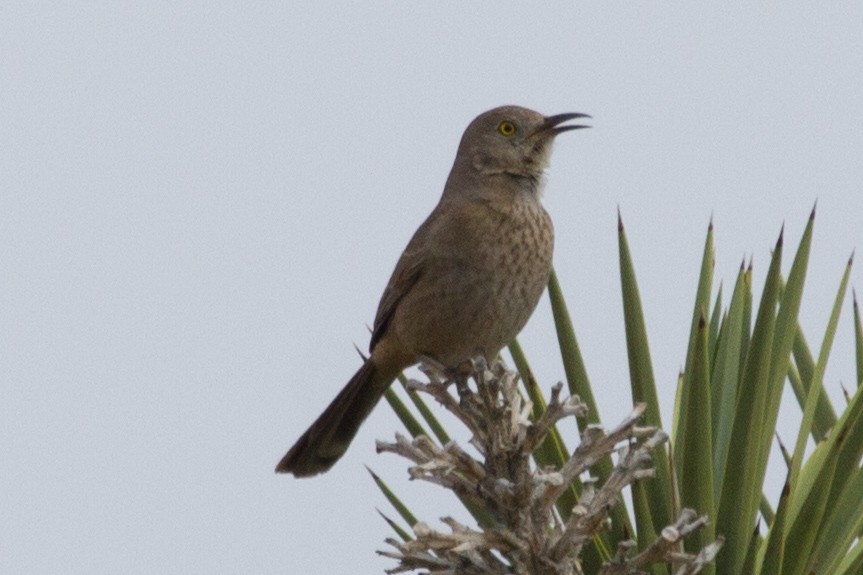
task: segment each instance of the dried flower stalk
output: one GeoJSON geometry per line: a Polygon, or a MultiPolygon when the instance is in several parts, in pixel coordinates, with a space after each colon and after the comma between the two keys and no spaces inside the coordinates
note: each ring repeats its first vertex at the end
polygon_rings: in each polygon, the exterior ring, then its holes
{"type": "MultiPolygon", "coordinates": [[[[424,367],[430,382],[410,381],[410,388],[431,395],[466,426],[473,436],[470,442],[481,455],[477,460],[453,441],[442,447],[423,436],[410,440],[398,433],[394,443],[378,442],[378,451],[391,452],[411,460],[410,477],[442,486],[483,507],[496,524],[485,528],[472,528],[447,517],[441,519],[451,532],[439,532],[421,522],[413,526],[415,539],[405,542],[386,540],[395,550],[379,552],[398,561],[398,566],[387,571],[392,574],[410,571],[439,575],[576,575],[584,573],[578,558],[585,544],[608,526],[608,511],[621,500],[622,491],[635,481],[652,477],[651,452],[668,440],[666,434],[657,428],[637,426],[646,406],[639,403],[621,423],[609,432],[596,425],[584,431],[580,444],[560,469],[536,469],[530,456],[553,426],[565,417],[585,415],[586,407],[577,396],[560,400],[561,384],[554,386],[547,409],[538,421],[530,422],[531,403],[522,397],[517,386],[518,376],[497,362],[489,368],[482,359],[475,362],[473,391],[465,378],[452,379],[435,367],[424,367]],[[588,477],[577,504],[565,521],[556,510],[555,503],[574,480],[586,474],[593,464],[615,452],[618,461],[605,483],[598,486],[588,477]],[[451,383],[456,383],[457,396],[449,392],[451,383]]],[[[657,539],[637,554],[634,541],[619,541],[616,554],[601,567],[600,575],[644,574],[654,563],[667,563],[676,575],[694,574],[713,559],[722,544],[721,538],[695,554],[683,553],[682,539],[708,521],[691,510],[683,509],[675,523],[665,528],[657,539]]]]}

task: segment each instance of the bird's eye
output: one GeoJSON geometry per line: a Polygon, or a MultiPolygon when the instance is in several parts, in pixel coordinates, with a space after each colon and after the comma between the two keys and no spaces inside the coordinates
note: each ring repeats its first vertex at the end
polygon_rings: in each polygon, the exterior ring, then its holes
{"type": "Polygon", "coordinates": [[[502,121],[498,126],[498,132],[504,136],[509,137],[515,134],[516,130],[515,126],[512,122],[508,121],[502,121]]]}

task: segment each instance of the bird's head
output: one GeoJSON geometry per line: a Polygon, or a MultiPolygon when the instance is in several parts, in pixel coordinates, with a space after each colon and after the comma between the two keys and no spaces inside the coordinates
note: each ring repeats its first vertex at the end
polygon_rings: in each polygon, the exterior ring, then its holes
{"type": "Polygon", "coordinates": [[[566,124],[571,120],[591,117],[580,113],[567,113],[549,116],[518,106],[504,106],[485,112],[474,119],[464,132],[459,148],[457,163],[461,169],[474,170],[482,175],[504,175],[538,181],[548,165],[553,141],[557,135],[566,131],[590,127],[582,124],[566,124]]]}

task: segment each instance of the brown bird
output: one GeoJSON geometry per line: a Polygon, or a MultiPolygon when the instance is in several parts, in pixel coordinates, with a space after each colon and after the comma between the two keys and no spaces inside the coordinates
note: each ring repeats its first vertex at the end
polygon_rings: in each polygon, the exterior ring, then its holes
{"type": "Polygon", "coordinates": [[[553,224],[540,202],[544,171],[548,164],[553,140],[560,133],[588,126],[563,123],[589,115],[570,113],[547,117],[528,109],[507,105],[480,114],[465,130],[452,168],[439,203],[415,233],[400,258],[381,299],[374,322],[368,359],[331,403],[277,465],[276,471],[303,477],[326,472],[344,454],[360,426],[399,373],[426,356],[451,369],[463,368],[471,359],[482,355],[489,363],[519,333],[534,310],[550,276],[553,247],[553,224]]]}

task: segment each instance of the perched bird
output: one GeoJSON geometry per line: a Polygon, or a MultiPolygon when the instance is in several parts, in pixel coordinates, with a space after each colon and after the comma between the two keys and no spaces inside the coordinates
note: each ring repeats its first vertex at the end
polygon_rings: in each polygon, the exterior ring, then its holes
{"type": "Polygon", "coordinates": [[[399,372],[427,357],[450,369],[461,369],[479,355],[490,362],[520,332],[535,308],[551,273],[554,226],[540,202],[544,171],[548,164],[553,141],[559,133],[588,126],[565,123],[589,115],[574,113],[545,116],[523,107],[505,106],[490,110],[476,117],[465,130],[440,201],[409,242],[399,260],[381,298],[373,326],[369,358],[314,423],[280,461],[275,471],[302,477],[326,472],[345,452],[359,428],[399,372]]]}

